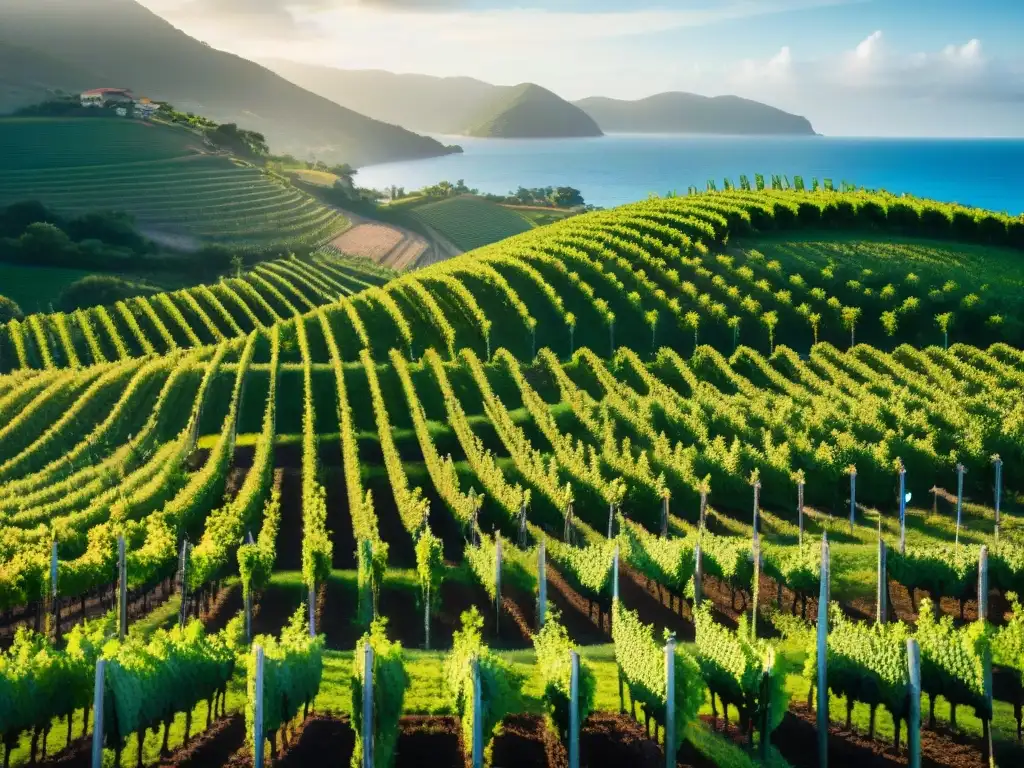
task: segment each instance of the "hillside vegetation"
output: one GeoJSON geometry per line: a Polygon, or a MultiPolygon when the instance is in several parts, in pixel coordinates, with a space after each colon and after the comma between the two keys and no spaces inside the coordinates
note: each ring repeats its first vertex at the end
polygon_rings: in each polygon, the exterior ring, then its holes
{"type": "MultiPolygon", "coordinates": [[[[1012,290],[993,290],[987,273],[1002,274],[1014,248],[1024,246],[1024,221],[973,209],[876,193],[765,191],[727,191],[649,201],[574,217],[418,271],[384,285],[383,291],[355,294],[343,315],[352,324],[342,338],[356,334],[379,360],[385,360],[390,349],[473,348],[482,354],[502,346],[527,359],[545,345],[564,355],[583,345],[608,355],[624,343],[649,355],[664,345],[689,354],[700,343],[729,354],[740,343],[768,353],[777,343],[806,351],[815,340],[846,348],[856,341],[883,345],[961,342],[984,346],[1001,341],[1019,345],[1024,329],[1016,309],[1024,299],[1012,290]],[[804,231],[866,235],[882,229],[907,237],[948,238],[938,253],[927,240],[915,246],[935,260],[960,261],[962,282],[935,271],[906,272],[899,282],[889,270],[861,266],[862,251],[851,249],[852,263],[833,255],[828,268],[784,267],[781,260],[744,245],[766,235],[804,231]],[[955,240],[986,242],[960,252],[955,240]]],[[[45,315],[0,327],[0,344],[10,367],[43,367],[71,357],[59,350],[64,336],[51,328],[53,320],[45,315]]],[[[279,308],[282,318],[305,310],[301,302],[279,308]]],[[[342,359],[355,360],[359,346],[342,346],[342,359]]]]}
{"type": "Polygon", "coordinates": [[[274,763],[357,762],[371,737],[383,767],[395,753],[429,755],[440,768],[462,767],[474,717],[495,765],[546,766],[565,749],[568,691],[581,690],[582,765],[661,765],[672,689],[679,764],[743,767],[805,765],[817,714],[838,727],[819,731],[837,766],[869,753],[902,762],[901,726],[927,743],[929,766],[1019,765],[1024,637],[1024,528],[1020,512],[1024,489],[1024,360],[1015,326],[983,321],[1016,291],[1010,259],[1024,249],[1024,219],[882,193],[743,189],[663,199],[583,215],[402,275],[324,254],[264,263],[234,280],[67,315],[34,315],[0,332],[0,643],[0,738],[14,767],[65,749],[85,755],[89,726],[71,729],[92,700],[95,661],[106,659],[104,741],[107,763],[250,766],[255,717],[262,710],[274,763]],[[116,572],[123,550],[126,642],[115,639],[116,572]],[[923,318],[942,310],[951,344],[940,347],[923,318]],[[817,673],[816,615],[827,679],[812,715],[817,673]],[[361,723],[359,704],[372,674],[374,722],[361,723]],[[480,709],[469,694],[476,674],[486,697],[480,709]],[[889,337],[878,310],[900,318],[889,337]],[[878,552],[889,554],[876,594],[878,552]],[[910,265],[916,279],[895,280],[910,265]]]}
{"type": "Polygon", "coordinates": [[[435,230],[464,252],[497,242],[529,230],[533,227],[532,223],[516,212],[497,204],[470,197],[459,197],[416,206],[408,210],[409,215],[435,230]]]}
{"type": "MultiPolygon", "coordinates": [[[[76,71],[95,72],[105,80],[91,83],[86,87],[126,87],[141,95],[201,114],[220,123],[237,123],[264,134],[275,150],[304,156],[315,150],[319,158],[358,165],[441,155],[451,151],[437,141],[364,116],[306,91],[253,62],[215,49],[185,34],[133,0],[93,0],[73,3],[66,0],[5,0],[0,6],[0,28],[5,39],[39,52],[55,52],[76,71]]],[[[56,84],[67,90],[75,90],[76,82],[56,84]]]]}
{"type": "Polygon", "coordinates": [[[185,129],[122,119],[82,118],[0,118],[0,143],[5,147],[0,159],[0,206],[26,200],[37,200],[66,215],[98,210],[123,210],[135,216],[140,226],[155,238],[162,234],[173,244],[188,248],[204,243],[221,243],[255,249],[282,246],[316,246],[328,241],[349,226],[344,217],[290,186],[230,157],[206,154],[201,138],[185,129]]]}
{"type": "Polygon", "coordinates": [[[602,132],[595,122],[581,110],[549,91],[533,84],[523,84],[496,94],[492,100],[481,108],[466,132],[470,136],[486,138],[564,138],[601,136],[602,132]]]}
{"type": "Polygon", "coordinates": [[[39,51],[24,48],[4,39],[0,39],[0,115],[11,112],[18,108],[43,101],[59,90],[75,92],[95,87],[94,83],[99,82],[98,76],[39,51]]]}
{"type": "Polygon", "coordinates": [[[707,97],[688,93],[672,92],[654,95],[640,100],[628,101],[599,97],[586,98],[573,103],[585,112],[607,133],[678,133],[744,135],[814,135],[814,130],[807,119],[755,101],[734,96],[707,97]]]}

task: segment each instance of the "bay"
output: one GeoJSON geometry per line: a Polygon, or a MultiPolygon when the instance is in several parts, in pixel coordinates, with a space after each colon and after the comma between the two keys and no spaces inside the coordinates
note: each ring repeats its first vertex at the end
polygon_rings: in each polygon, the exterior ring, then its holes
{"type": "Polygon", "coordinates": [[[579,189],[590,204],[610,207],[673,191],[684,193],[690,185],[703,189],[708,179],[714,179],[720,189],[724,177],[738,183],[740,174],[776,174],[833,180],[837,187],[844,180],[860,186],[1019,214],[1024,212],[1024,139],[953,139],[611,135],[592,139],[493,140],[439,135],[441,141],[463,145],[464,154],[360,168],[358,178],[360,186],[382,189],[393,184],[411,190],[446,180],[463,179],[467,185],[485,192],[504,194],[517,187],[570,186],[579,189]]]}

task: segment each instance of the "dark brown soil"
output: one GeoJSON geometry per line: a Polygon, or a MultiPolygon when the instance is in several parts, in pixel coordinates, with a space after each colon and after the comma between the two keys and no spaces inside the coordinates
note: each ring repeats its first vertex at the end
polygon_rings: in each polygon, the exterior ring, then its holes
{"type": "MultiPolygon", "coordinates": [[[[581,732],[581,764],[587,768],[619,768],[623,766],[635,766],[639,768],[661,768],[665,763],[664,751],[661,746],[649,739],[642,725],[628,716],[609,713],[595,713],[589,717],[581,732]]],[[[684,741],[677,755],[677,767],[682,768],[715,768],[715,764],[701,754],[688,742],[684,741]]]]}
{"type": "MultiPolygon", "coordinates": [[[[868,738],[855,730],[848,730],[833,723],[829,730],[829,765],[855,765],[859,768],[879,768],[909,764],[905,740],[907,728],[903,728],[903,742],[898,753],[890,743],[868,738]]],[[[773,735],[773,742],[794,768],[815,768],[817,764],[817,732],[815,714],[801,702],[793,701],[781,725],[773,735]]],[[[943,766],[947,768],[981,768],[985,765],[980,749],[965,736],[924,729],[921,734],[922,750],[922,766],[943,766]]],[[[1021,763],[1011,762],[1006,765],[1017,765],[1021,763]]]]}
{"type": "Polygon", "coordinates": [[[274,763],[282,768],[314,768],[320,766],[324,768],[335,768],[339,766],[348,766],[355,746],[355,735],[348,720],[336,719],[325,716],[315,715],[308,718],[291,740],[291,746],[285,750],[280,759],[274,763]]]}
{"type": "Polygon", "coordinates": [[[461,731],[457,720],[453,717],[413,716],[403,718],[400,722],[400,733],[396,751],[395,768],[418,768],[428,765],[444,766],[446,768],[457,768],[464,764],[461,731]]]}
{"type": "Polygon", "coordinates": [[[301,571],[302,533],[302,503],[301,472],[296,469],[286,469],[281,472],[281,497],[280,524],[276,545],[276,569],[286,571],[301,571]]]}
{"type": "Polygon", "coordinates": [[[245,744],[245,717],[241,714],[233,714],[219,720],[200,735],[191,739],[188,746],[183,746],[168,757],[160,761],[159,766],[175,766],[179,768],[205,768],[209,766],[222,766],[228,763],[232,755],[245,744]]]}
{"type": "Polygon", "coordinates": [[[560,621],[565,626],[573,640],[581,644],[601,644],[611,642],[610,627],[606,621],[602,622],[602,627],[598,625],[595,611],[588,616],[588,602],[567,583],[556,569],[548,563],[547,572],[547,580],[548,600],[560,614],[560,621]]]}
{"type": "Polygon", "coordinates": [[[564,768],[568,764],[565,749],[546,727],[542,717],[527,715],[515,715],[506,717],[500,734],[494,738],[492,757],[493,768],[513,768],[517,766],[549,766],[553,768],[564,768]]]}

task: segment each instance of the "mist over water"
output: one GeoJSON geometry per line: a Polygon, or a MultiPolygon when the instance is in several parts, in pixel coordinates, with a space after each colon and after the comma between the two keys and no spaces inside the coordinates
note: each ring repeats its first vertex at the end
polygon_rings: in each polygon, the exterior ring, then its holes
{"type": "Polygon", "coordinates": [[[786,137],[663,136],[611,135],[594,139],[491,140],[444,136],[441,141],[463,145],[465,154],[360,168],[358,184],[379,189],[393,184],[411,190],[444,180],[464,179],[466,184],[483,192],[504,193],[519,186],[533,187],[570,185],[581,190],[587,202],[607,208],[645,198],[651,193],[685,192],[691,184],[703,189],[708,179],[715,179],[719,187],[726,176],[738,183],[740,174],[783,174],[834,180],[837,187],[844,180],[863,186],[1019,214],[1024,212],[1024,139],[945,139],[786,137]]]}

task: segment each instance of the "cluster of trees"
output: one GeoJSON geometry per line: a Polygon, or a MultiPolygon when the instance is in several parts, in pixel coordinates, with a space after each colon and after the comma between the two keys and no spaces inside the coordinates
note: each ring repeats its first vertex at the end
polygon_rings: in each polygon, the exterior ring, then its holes
{"type": "Polygon", "coordinates": [[[154,244],[138,232],[132,217],[124,212],[91,212],[67,219],[35,200],[13,204],[0,211],[0,261],[37,266],[54,266],[103,270],[130,268],[158,250],[154,244]]]}
{"type": "Polygon", "coordinates": [[[514,204],[562,208],[573,208],[582,207],[586,205],[583,195],[579,190],[568,186],[554,187],[526,188],[521,186],[514,192],[510,191],[507,195],[484,194],[484,198],[491,201],[507,204],[514,204]]]}
{"type": "Polygon", "coordinates": [[[217,147],[230,151],[237,155],[251,159],[260,159],[269,156],[269,146],[264,135],[260,133],[240,128],[234,123],[219,124],[205,131],[206,138],[217,147]]]}
{"type": "MultiPolygon", "coordinates": [[[[420,189],[416,194],[426,197],[437,198],[447,198],[462,195],[476,195],[492,202],[503,204],[540,206],[567,209],[587,206],[581,191],[569,186],[529,188],[520,186],[516,191],[511,191],[505,195],[485,193],[481,195],[478,189],[469,188],[461,178],[453,183],[446,180],[420,189]]],[[[405,189],[393,186],[386,189],[382,196],[395,200],[405,196],[405,189]]]]}

